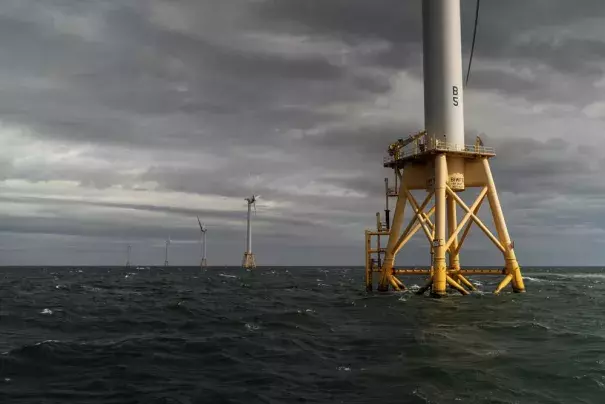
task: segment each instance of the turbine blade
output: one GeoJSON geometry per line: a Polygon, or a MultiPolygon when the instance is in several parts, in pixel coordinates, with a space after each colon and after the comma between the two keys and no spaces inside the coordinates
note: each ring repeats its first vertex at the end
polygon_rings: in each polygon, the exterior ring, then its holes
{"type": "Polygon", "coordinates": [[[203,231],[203,227],[200,221],[199,216],[196,216],[197,218],[198,223],[200,227],[201,231],[203,231]]]}

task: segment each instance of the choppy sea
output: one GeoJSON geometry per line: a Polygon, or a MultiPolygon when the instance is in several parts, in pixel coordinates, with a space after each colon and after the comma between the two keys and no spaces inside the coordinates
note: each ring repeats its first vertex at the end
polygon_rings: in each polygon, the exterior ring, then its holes
{"type": "MultiPolygon", "coordinates": [[[[292,403],[605,403],[605,270],[601,268],[523,268],[528,293],[492,295],[497,278],[477,277],[481,290],[463,298],[453,293],[440,301],[408,293],[366,294],[363,285],[363,270],[354,268],[262,268],[249,273],[239,268],[161,268],[142,269],[88,268],[0,268],[0,403],[23,404],[292,403]]],[[[403,278],[410,287],[423,283],[421,278],[403,278]]]]}

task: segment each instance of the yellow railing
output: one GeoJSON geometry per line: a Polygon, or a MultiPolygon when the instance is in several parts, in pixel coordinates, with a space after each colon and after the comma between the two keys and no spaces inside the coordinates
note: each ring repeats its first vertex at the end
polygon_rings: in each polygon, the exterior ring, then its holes
{"type": "Polygon", "coordinates": [[[494,154],[496,150],[492,147],[469,145],[461,145],[434,140],[434,142],[428,142],[423,145],[416,142],[407,146],[401,150],[394,156],[391,155],[384,157],[383,162],[386,164],[412,156],[424,154],[428,152],[439,151],[464,152],[467,153],[483,153],[494,154]]]}

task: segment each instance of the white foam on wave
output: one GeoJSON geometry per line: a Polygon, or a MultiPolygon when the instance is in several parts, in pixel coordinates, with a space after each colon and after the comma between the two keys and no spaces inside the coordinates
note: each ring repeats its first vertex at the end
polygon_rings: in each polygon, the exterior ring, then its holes
{"type": "Polygon", "coordinates": [[[222,273],[219,273],[219,276],[229,278],[236,278],[236,276],[235,275],[231,275],[222,273]]]}
{"type": "Polygon", "coordinates": [[[555,273],[544,274],[545,277],[570,278],[575,279],[605,279],[605,273],[569,273],[565,274],[555,273]]]}
{"type": "Polygon", "coordinates": [[[252,323],[247,323],[246,322],[245,327],[248,331],[255,331],[261,328],[260,327],[260,326],[256,324],[252,323]]]}
{"type": "Polygon", "coordinates": [[[583,274],[572,274],[568,275],[569,277],[574,278],[578,278],[597,279],[605,279],[605,274],[590,273],[587,273],[583,274]]]}
{"type": "Polygon", "coordinates": [[[40,313],[41,314],[48,315],[52,315],[53,313],[53,311],[47,308],[43,309],[40,313]]]}
{"type": "MultiPolygon", "coordinates": [[[[51,340],[46,340],[39,342],[33,344],[33,346],[38,346],[43,345],[49,343],[58,343],[62,342],[58,340],[54,340],[50,339],[51,340]]],[[[29,346],[27,345],[22,346],[22,347],[9,350],[10,351],[1,352],[0,355],[8,355],[12,352],[18,349],[19,349],[29,346]]]]}
{"type": "Polygon", "coordinates": [[[42,345],[48,343],[58,343],[61,341],[57,340],[55,340],[49,339],[51,340],[46,340],[39,342],[38,342],[33,345],[37,346],[42,345]]]}

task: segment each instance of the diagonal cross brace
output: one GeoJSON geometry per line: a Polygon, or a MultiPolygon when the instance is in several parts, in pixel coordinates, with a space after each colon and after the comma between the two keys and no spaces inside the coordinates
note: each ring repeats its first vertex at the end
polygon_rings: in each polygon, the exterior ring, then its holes
{"type": "MultiPolygon", "coordinates": [[[[460,239],[457,247],[455,251],[454,250],[454,254],[459,254],[462,248],[462,246],[471,229],[473,221],[470,221],[467,225],[460,239]]],[[[473,211],[473,212],[476,216],[481,207],[483,202],[485,201],[485,198],[483,198],[476,207],[473,211]]]]}
{"type": "Polygon", "coordinates": [[[477,198],[473,204],[467,212],[465,216],[459,224],[448,240],[445,245],[445,249],[449,250],[452,244],[456,239],[456,238],[462,229],[467,223],[470,219],[478,205],[482,202],[486,195],[489,188],[484,187],[477,198]]]}
{"type": "Polygon", "coordinates": [[[446,192],[453,197],[460,206],[462,208],[468,213],[470,213],[471,218],[481,229],[486,235],[494,244],[498,248],[505,254],[506,250],[499,241],[483,223],[473,212],[457,194],[446,184],[446,192]]]}
{"type": "MultiPolygon", "coordinates": [[[[423,212],[424,208],[419,207],[417,202],[413,196],[409,191],[410,190],[404,189],[405,193],[413,208],[416,214],[415,217],[420,223],[427,237],[428,241],[432,244],[434,237],[433,232],[428,229],[425,217],[427,215],[423,212]]],[[[430,196],[432,196],[432,193],[429,194],[425,200],[426,204],[428,204],[428,200],[430,200],[430,196]]]]}
{"type": "MultiPolygon", "coordinates": [[[[412,228],[418,219],[418,213],[416,210],[414,216],[397,241],[396,246],[393,250],[398,251],[404,243],[403,241],[408,235],[412,229],[412,228]]],[[[424,210],[430,201],[433,196],[433,192],[429,192],[429,193],[424,200],[420,206],[420,210],[424,210]]],[[[403,197],[407,199],[407,195],[404,194],[399,198],[403,197]]],[[[418,228],[414,232],[418,231],[418,228]]]]}
{"type": "MultiPolygon", "coordinates": [[[[395,246],[393,254],[397,254],[400,250],[422,226],[421,223],[417,223],[411,230],[406,233],[404,232],[400,238],[397,242],[396,246],[395,246]]],[[[435,205],[425,214],[429,217],[433,214],[435,210],[435,205]]],[[[417,221],[414,219],[410,224],[410,225],[417,221]]]]}

